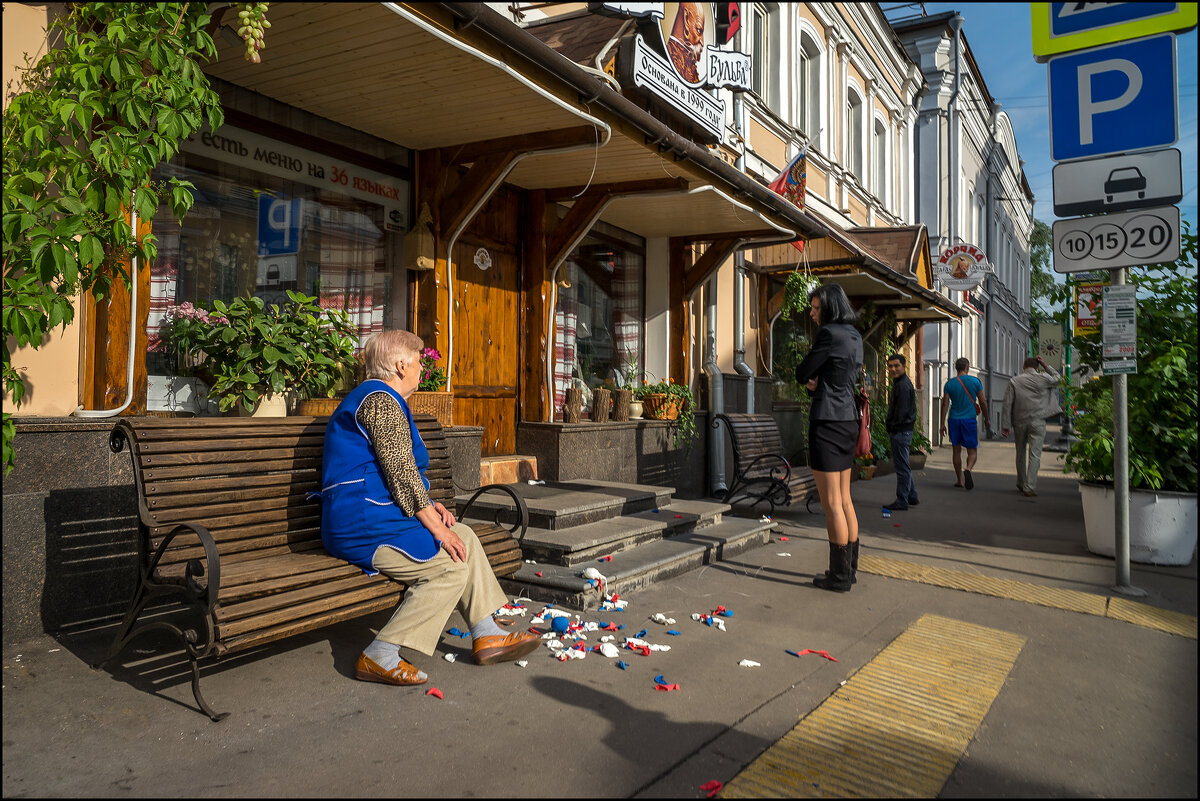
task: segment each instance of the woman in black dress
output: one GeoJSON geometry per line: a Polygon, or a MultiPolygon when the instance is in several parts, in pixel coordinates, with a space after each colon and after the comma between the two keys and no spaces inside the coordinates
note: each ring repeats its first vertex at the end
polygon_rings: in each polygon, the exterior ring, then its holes
{"type": "Polygon", "coordinates": [[[854,399],[856,382],[862,370],[863,348],[861,335],[854,327],[857,317],[841,287],[834,283],[817,287],[809,296],[811,318],[820,326],[813,347],[797,368],[796,379],[813,393],[809,432],[809,457],[825,517],[830,547],[830,566],[825,575],[814,578],[814,584],[820,588],[843,592],[848,591],[855,579],[858,551],[858,524],[850,493],[851,472],[858,433],[858,411],[854,399]]]}

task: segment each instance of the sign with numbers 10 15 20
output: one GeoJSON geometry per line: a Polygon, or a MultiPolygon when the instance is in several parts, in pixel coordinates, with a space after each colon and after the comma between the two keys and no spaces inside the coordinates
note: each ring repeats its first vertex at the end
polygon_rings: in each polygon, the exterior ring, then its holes
{"type": "Polygon", "coordinates": [[[1180,217],[1178,207],[1171,207],[1056,221],[1053,226],[1054,270],[1060,274],[1101,269],[1110,269],[1175,261],[1179,256],[1180,217]]]}

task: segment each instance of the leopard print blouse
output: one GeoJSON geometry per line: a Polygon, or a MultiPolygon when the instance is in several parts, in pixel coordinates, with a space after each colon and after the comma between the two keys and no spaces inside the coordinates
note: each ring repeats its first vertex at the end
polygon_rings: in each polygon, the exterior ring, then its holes
{"type": "Polygon", "coordinates": [[[408,421],[398,402],[387,392],[375,392],[364,399],[356,414],[356,419],[366,432],[379,464],[381,474],[394,500],[406,515],[412,516],[431,503],[415,461],[412,438],[408,421]]]}

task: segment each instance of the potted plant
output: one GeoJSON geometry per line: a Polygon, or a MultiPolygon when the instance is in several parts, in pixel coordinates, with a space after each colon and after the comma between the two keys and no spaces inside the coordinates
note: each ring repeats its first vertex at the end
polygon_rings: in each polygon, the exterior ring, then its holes
{"type": "MultiPolygon", "coordinates": [[[[1191,561],[1197,540],[1197,320],[1196,237],[1188,232],[1183,236],[1179,262],[1131,269],[1131,283],[1137,284],[1137,373],[1128,375],[1128,407],[1130,559],[1140,563],[1186,565],[1191,561]]],[[[1084,412],[1078,416],[1076,432],[1065,459],[1065,469],[1079,474],[1088,550],[1103,555],[1115,554],[1115,517],[1113,407],[1112,376],[1096,377],[1074,392],[1074,401],[1084,412]]],[[[1070,342],[1079,349],[1081,361],[1098,368],[1101,361],[1100,342],[1082,337],[1071,337],[1070,342]]]]}
{"type": "Polygon", "coordinates": [[[877,467],[875,456],[871,453],[860,457],[855,457],[855,472],[858,478],[862,480],[869,480],[874,477],[877,467]]]}
{"type": "Polygon", "coordinates": [[[678,447],[682,441],[689,449],[696,435],[695,422],[696,401],[688,386],[668,380],[651,384],[644,381],[642,386],[635,390],[635,394],[642,402],[644,415],[649,419],[657,419],[675,421],[677,425],[674,436],[674,445],[678,447]]]}
{"type": "Polygon", "coordinates": [[[914,429],[910,448],[909,461],[911,470],[920,470],[925,468],[928,454],[932,451],[932,446],[924,432],[919,414],[914,429]]]}
{"type": "Polygon", "coordinates": [[[446,391],[447,376],[444,368],[438,363],[442,357],[438,349],[427,347],[421,353],[419,357],[422,370],[420,383],[408,401],[411,411],[415,414],[429,414],[434,416],[443,427],[453,426],[453,396],[451,392],[446,391]]]}
{"type": "Polygon", "coordinates": [[[634,398],[635,378],[637,371],[637,360],[632,358],[627,368],[623,373],[621,382],[617,388],[613,390],[613,420],[617,422],[641,418],[642,413],[642,402],[634,398]]]}
{"type": "Polygon", "coordinates": [[[209,396],[216,399],[222,413],[237,408],[245,415],[286,416],[286,393],[293,392],[300,398],[333,397],[345,367],[353,363],[355,330],[344,311],[322,309],[315,298],[288,290],[288,303],[266,306],[260,297],[239,297],[228,303],[215,299],[209,307],[193,307],[170,313],[162,337],[209,385],[209,396]]]}

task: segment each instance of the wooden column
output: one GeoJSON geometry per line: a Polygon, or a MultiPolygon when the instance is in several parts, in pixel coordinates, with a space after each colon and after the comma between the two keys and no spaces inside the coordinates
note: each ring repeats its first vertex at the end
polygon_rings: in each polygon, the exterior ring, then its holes
{"type": "Polygon", "coordinates": [[[421,272],[416,280],[416,296],[414,306],[415,319],[411,323],[413,331],[423,338],[426,347],[434,348],[445,354],[448,350],[448,337],[445,326],[448,315],[449,303],[446,272],[448,268],[444,234],[441,219],[441,200],[448,177],[445,171],[441,151],[434,149],[417,152],[417,173],[415,207],[420,208],[422,203],[428,203],[433,217],[431,228],[434,236],[435,269],[421,272]]]}
{"type": "Polygon", "coordinates": [[[545,369],[554,356],[553,326],[547,332],[547,322],[552,312],[553,287],[547,267],[547,205],[544,190],[535,190],[527,193],[522,217],[525,221],[522,264],[524,302],[521,307],[521,326],[524,333],[521,352],[520,420],[546,422],[553,418],[553,387],[547,384],[545,369]]]}
{"type": "MultiPolygon", "coordinates": [[[[127,379],[132,292],[119,277],[111,285],[109,297],[102,301],[93,301],[90,293],[86,294],[87,312],[86,342],[84,346],[85,376],[82,398],[84,408],[102,410],[114,409],[124,403],[127,392],[127,379]]],[[[145,415],[147,407],[147,363],[148,341],[146,327],[148,316],[150,288],[150,264],[143,261],[132,280],[137,281],[137,303],[134,326],[134,388],[132,402],[121,414],[126,415],[145,415]]],[[[150,231],[150,221],[139,221],[138,236],[144,238],[150,231]]],[[[130,271],[130,262],[127,258],[123,263],[125,270],[130,271]]]]}
{"type": "Polygon", "coordinates": [[[669,241],[669,310],[670,326],[668,346],[670,357],[669,378],[677,383],[690,383],[690,356],[688,332],[690,327],[689,304],[684,291],[688,263],[691,259],[690,247],[684,239],[679,237],[671,237],[669,241]]]}

